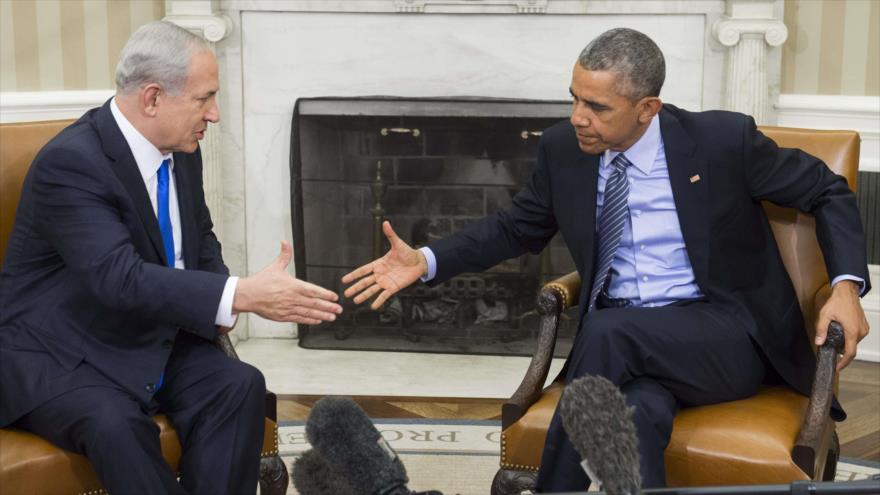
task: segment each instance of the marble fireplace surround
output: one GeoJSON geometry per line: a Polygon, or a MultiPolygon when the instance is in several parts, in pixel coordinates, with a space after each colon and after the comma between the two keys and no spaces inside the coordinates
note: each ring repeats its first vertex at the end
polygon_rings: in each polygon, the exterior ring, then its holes
{"type": "MultiPolygon", "coordinates": [[[[255,273],[277,257],[280,240],[291,239],[289,148],[293,105],[298,97],[369,96],[438,97],[471,96],[554,100],[567,99],[572,65],[583,46],[597,34],[612,27],[625,26],[644,31],[659,44],[667,59],[667,79],[661,98],[689,110],[730,108],[756,115],[760,123],[775,123],[770,103],[777,97],[780,74],[779,46],[788,35],[782,22],[782,0],[679,0],[675,1],[517,0],[166,0],[166,19],[197,32],[213,43],[220,64],[222,120],[204,145],[206,192],[229,267],[235,274],[255,273]]],[[[258,337],[295,338],[296,325],[278,324],[251,316],[239,322],[234,334],[239,338],[258,337]]]]}

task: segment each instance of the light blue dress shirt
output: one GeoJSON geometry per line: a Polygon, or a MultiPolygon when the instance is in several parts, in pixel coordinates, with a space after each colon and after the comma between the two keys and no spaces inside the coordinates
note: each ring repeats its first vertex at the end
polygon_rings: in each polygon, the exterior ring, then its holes
{"type": "MultiPolygon", "coordinates": [[[[629,212],[618,248],[611,266],[608,296],[615,298],[627,299],[635,306],[661,306],[681,300],[701,297],[687,253],[674,202],[659,122],[659,116],[655,116],[640,139],[623,153],[632,164],[627,170],[629,185],[628,207],[629,212]]],[[[620,152],[608,150],[599,158],[596,214],[598,219],[604,204],[604,193],[606,182],[612,171],[611,162],[620,152]]]]}

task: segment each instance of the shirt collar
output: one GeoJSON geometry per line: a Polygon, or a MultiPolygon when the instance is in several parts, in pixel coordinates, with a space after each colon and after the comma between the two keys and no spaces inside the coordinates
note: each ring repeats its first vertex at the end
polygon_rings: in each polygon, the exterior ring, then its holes
{"type": "MultiPolygon", "coordinates": [[[[637,142],[628,149],[623,152],[629,161],[644,174],[649,174],[653,167],[661,141],[661,136],[659,124],[659,115],[655,115],[649,125],[647,129],[637,142]]],[[[617,151],[607,150],[605,153],[603,167],[610,166],[612,160],[621,152],[617,151]]]]}
{"type": "Polygon", "coordinates": [[[111,112],[116,122],[129,146],[134,157],[139,170],[145,183],[154,176],[165,159],[171,159],[170,167],[173,168],[173,159],[171,153],[164,154],[136,129],[120,110],[116,102],[114,97],[111,101],[110,106],[111,112]]]}

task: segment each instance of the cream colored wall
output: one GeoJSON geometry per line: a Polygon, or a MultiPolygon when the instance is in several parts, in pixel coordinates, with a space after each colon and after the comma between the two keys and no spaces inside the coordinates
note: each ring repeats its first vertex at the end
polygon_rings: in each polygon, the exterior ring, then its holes
{"type": "Polygon", "coordinates": [[[116,60],[123,45],[133,31],[143,24],[164,17],[164,0],[0,0],[0,91],[43,91],[111,89],[115,87],[114,78],[116,60]]]}
{"type": "Polygon", "coordinates": [[[847,95],[880,96],[880,0],[785,0],[784,21],[789,30],[789,37],[783,47],[781,93],[847,95]]]}

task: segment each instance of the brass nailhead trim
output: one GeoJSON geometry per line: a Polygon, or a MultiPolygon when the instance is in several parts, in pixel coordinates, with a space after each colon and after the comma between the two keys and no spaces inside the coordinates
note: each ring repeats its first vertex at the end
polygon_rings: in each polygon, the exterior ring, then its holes
{"type": "Polygon", "coordinates": [[[516,470],[537,472],[540,468],[533,466],[509,463],[505,461],[507,451],[507,438],[506,434],[502,431],[501,438],[501,458],[500,467],[507,469],[516,470]]]}
{"type": "Polygon", "coordinates": [[[278,427],[277,422],[274,426],[274,450],[267,452],[261,452],[261,457],[271,457],[279,454],[278,427]]]}
{"type": "Polygon", "coordinates": [[[554,283],[548,283],[545,287],[556,292],[559,297],[561,298],[562,302],[562,307],[563,309],[568,307],[567,294],[567,290],[562,286],[558,284],[554,283]]]}

